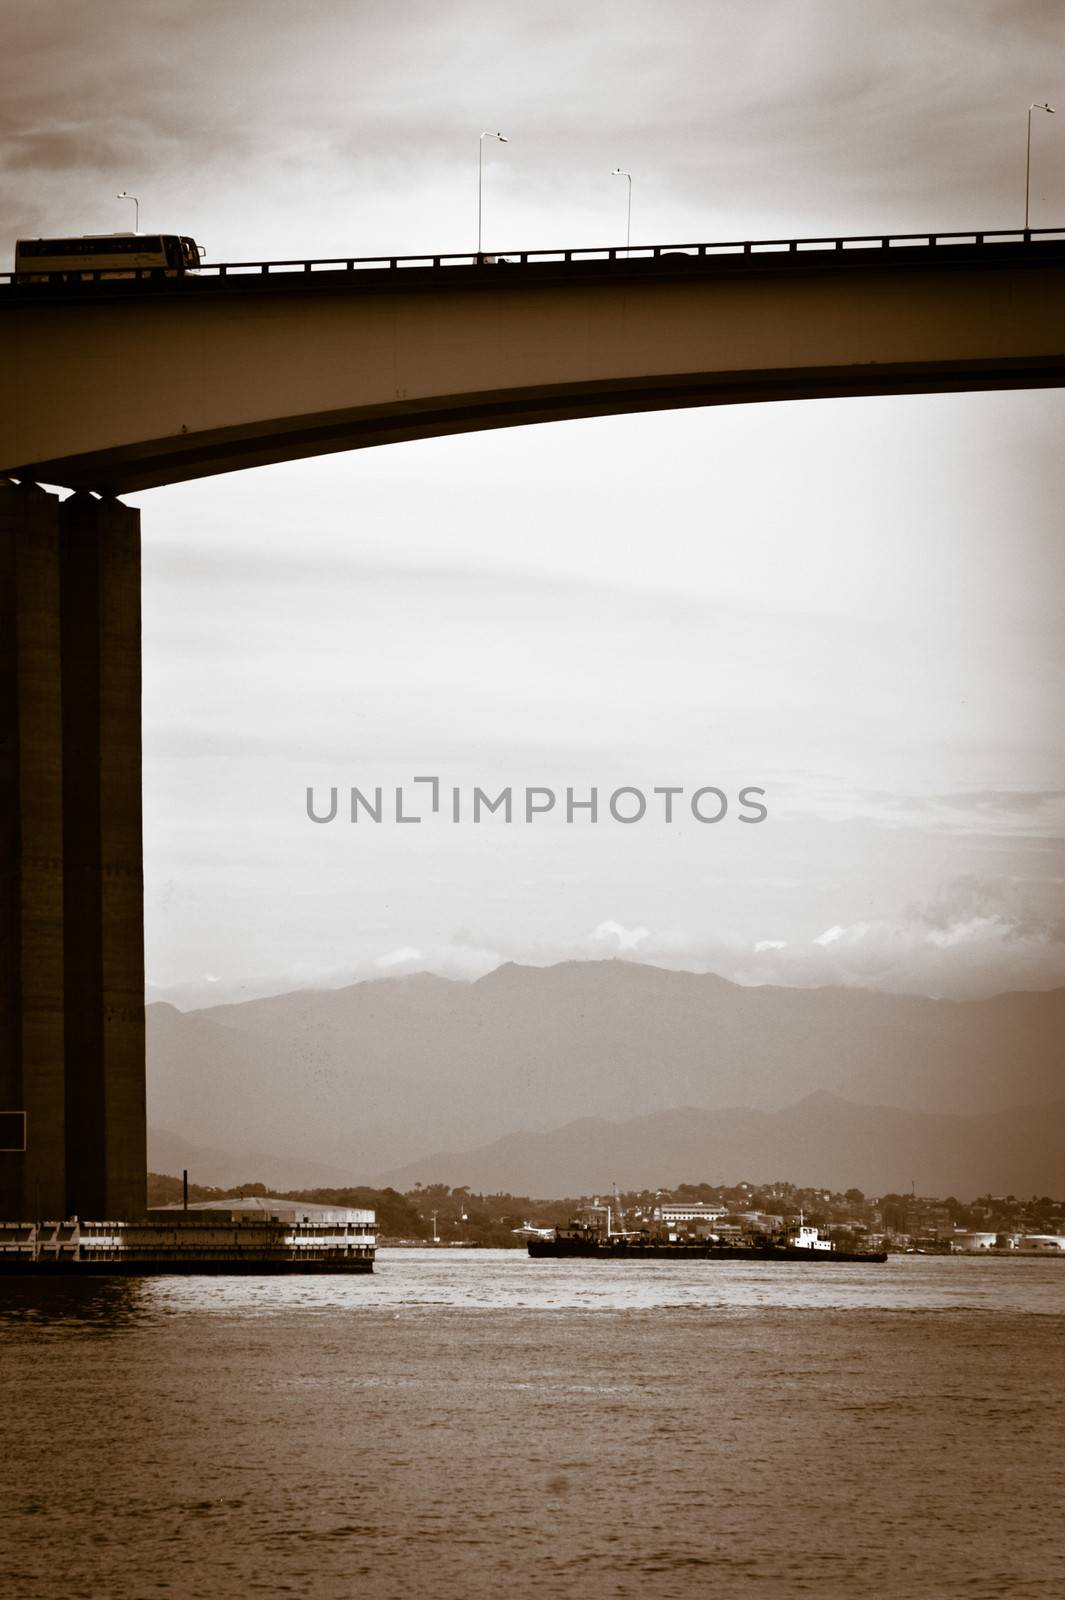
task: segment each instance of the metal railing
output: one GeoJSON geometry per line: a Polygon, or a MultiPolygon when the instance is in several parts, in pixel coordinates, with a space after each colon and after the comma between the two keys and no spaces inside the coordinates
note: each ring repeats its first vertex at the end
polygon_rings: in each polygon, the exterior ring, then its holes
{"type": "MultiPolygon", "coordinates": [[[[439,270],[486,265],[519,265],[629,262],[683,256],[704,260],[725,257],[880,250],[951,248],[961,246],[994,248],[1002,244],[1065,241],[1065,228],[971,230],[962,232],[845,236],[818,236],[796,239],[738,240],[624,247],[620,246],[432,254],[363,257],[295,258],[269,261],[204,263],[187,275],[196,279],[301,274],[323,272],[353,274],[363,271],[439,270]]],[[[156,280],[184,276],[164,267],[131,269],[107,268],[93,270],[79,267],[75,272],[54,275],[81,281],[156,280]]],[[[40,271],[0,273],[0,282],[14,283],[41,279],[40,271]]]]}

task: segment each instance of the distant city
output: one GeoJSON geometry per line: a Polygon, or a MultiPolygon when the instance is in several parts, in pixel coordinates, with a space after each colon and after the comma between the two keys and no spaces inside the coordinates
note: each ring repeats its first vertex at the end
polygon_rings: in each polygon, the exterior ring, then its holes
{"type": "MultiPolygon", "coordinates": [[[[609,1207],[616,1227],[620,1211],[626,1228],[686,1237],[716,1235],[724,1238],[781,1232],[802,1216],[844,1249],[858,1246],[935,1254],[986,1252],[1065,1255],[1065,1200],[1051,1197],[982,1194],[970,1200],[895,1193],[872,1196],[853,1186],[843,1192],[783,1183],[723,1185],[684,1183],[674,1188],[544,1199],[506,1193],[476,1194],[467,1187],[420,1183],[405,1192],[367,1187],[319,1188],[278,1192],[257,1181],[224,1188],[189,1184],[190,1201],[259,1196],[332,1205],[371,1207],[377,1212],[380,1245],[425,1244],[459,1247],[521,1247],[537,1230],[561,1228],[575,1217],[606,1227],[609,1207]]],[[[167,1205],[182,1199],[182,1178],[149,1174],[149,1206],[167,1205]]]]}

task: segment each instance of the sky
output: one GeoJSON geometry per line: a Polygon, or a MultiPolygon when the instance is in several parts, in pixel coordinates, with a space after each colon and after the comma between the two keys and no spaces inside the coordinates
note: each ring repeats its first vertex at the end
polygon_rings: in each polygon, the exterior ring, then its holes
{"type": "MultiPolygon", "coordinates": [[[[1065,613],[1061,391],[748,405],[556,424],[358,451],[130,495],[144,524],[146,924],[149,994],[184,1004],[422,969],[474,978],[500,962],[623,956],[759,983],[844,983],[961,997],[1065,982],[1065,756],[1059,716],[1065,613]],[[608,795],[621,785],[765,789],[765,823],[665,821],[453,824],[441,813],[417,826],[309,822],[305,794],[406,785],[419,773],[461,789],[542,786],[608,795]]],[[[195,234],[213,261],[472,249],[476,235],[478,133],[499,128],[509,143],[485,145],[484,244],[501,250],[624,243],[626,186],[611,169],[633,172],[633,243],[1011,227],[1023,220],[1026,107],[1065,102],[1065,13],[1059,4],[872,0],[420,4],[420,0],[174,4],[167,0],[0,0],[0,260],[19,237],[132,227],[125,191],[139,196],[141,227],[195,234]]],[[[1032,124],[1032,224],[1065,224],[1065,111],[1032,124]]]]}

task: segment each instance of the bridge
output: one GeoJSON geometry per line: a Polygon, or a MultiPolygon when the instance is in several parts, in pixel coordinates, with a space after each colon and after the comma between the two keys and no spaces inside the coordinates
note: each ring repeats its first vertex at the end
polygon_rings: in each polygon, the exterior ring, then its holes
{"type": "Polygon", "coordinates": [[[114,495],[267,463],[455,432],[638,411],[753,401],[1060,384],[1065,350],[1065,230],[1028,232],[815,239],[512,253],[493,258],[454,256],[220,264],[181,278],[143,271],[132,281],[97,274],[73,283],[0,282],[0,325],[12,377],[0,396],[0,474],[114,495]]]}
{"type": "Polygon", "coordinates": [[[140,519],[116,495],[263,464],[453,433],[628,412],[775,400],[1048,386],[1065,384],[1065,229],[732,242],[597,250],[216,264],[189,276],[87,274],[61,284],[0,275],[0,318],[6,365],[0,389],[0,1217],[131,1219],[144,1209],[144,1015],[140,731],[140,519]],[[63,501],[40,483],[76,491],[63,501]]]}

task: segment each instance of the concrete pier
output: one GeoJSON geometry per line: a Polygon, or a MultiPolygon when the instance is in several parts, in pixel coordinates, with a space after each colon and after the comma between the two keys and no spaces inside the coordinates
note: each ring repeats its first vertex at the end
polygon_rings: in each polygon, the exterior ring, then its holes
{"type": "Polygon", "coordinates": [[[4,483],[0,485],[0,1111],[24,1113],[26,1150],[16,1149],[24,1134],[19,1117],[4,1118],[6,1148],[0,1154],[0,1217],[66,1215],[65,1150],[61,653],[60,645],[59,500],[37,489],[4,483]]]}
{"type": "Polygon", "coordinates": [[[141,1217],[145,1208],[145,1128],[139,512],[83,493],[62,501],[33,487],[0,483],[0,1112],[25,1112],[25,1149],[0,1149],[0,1215],[141,1217]]]}

